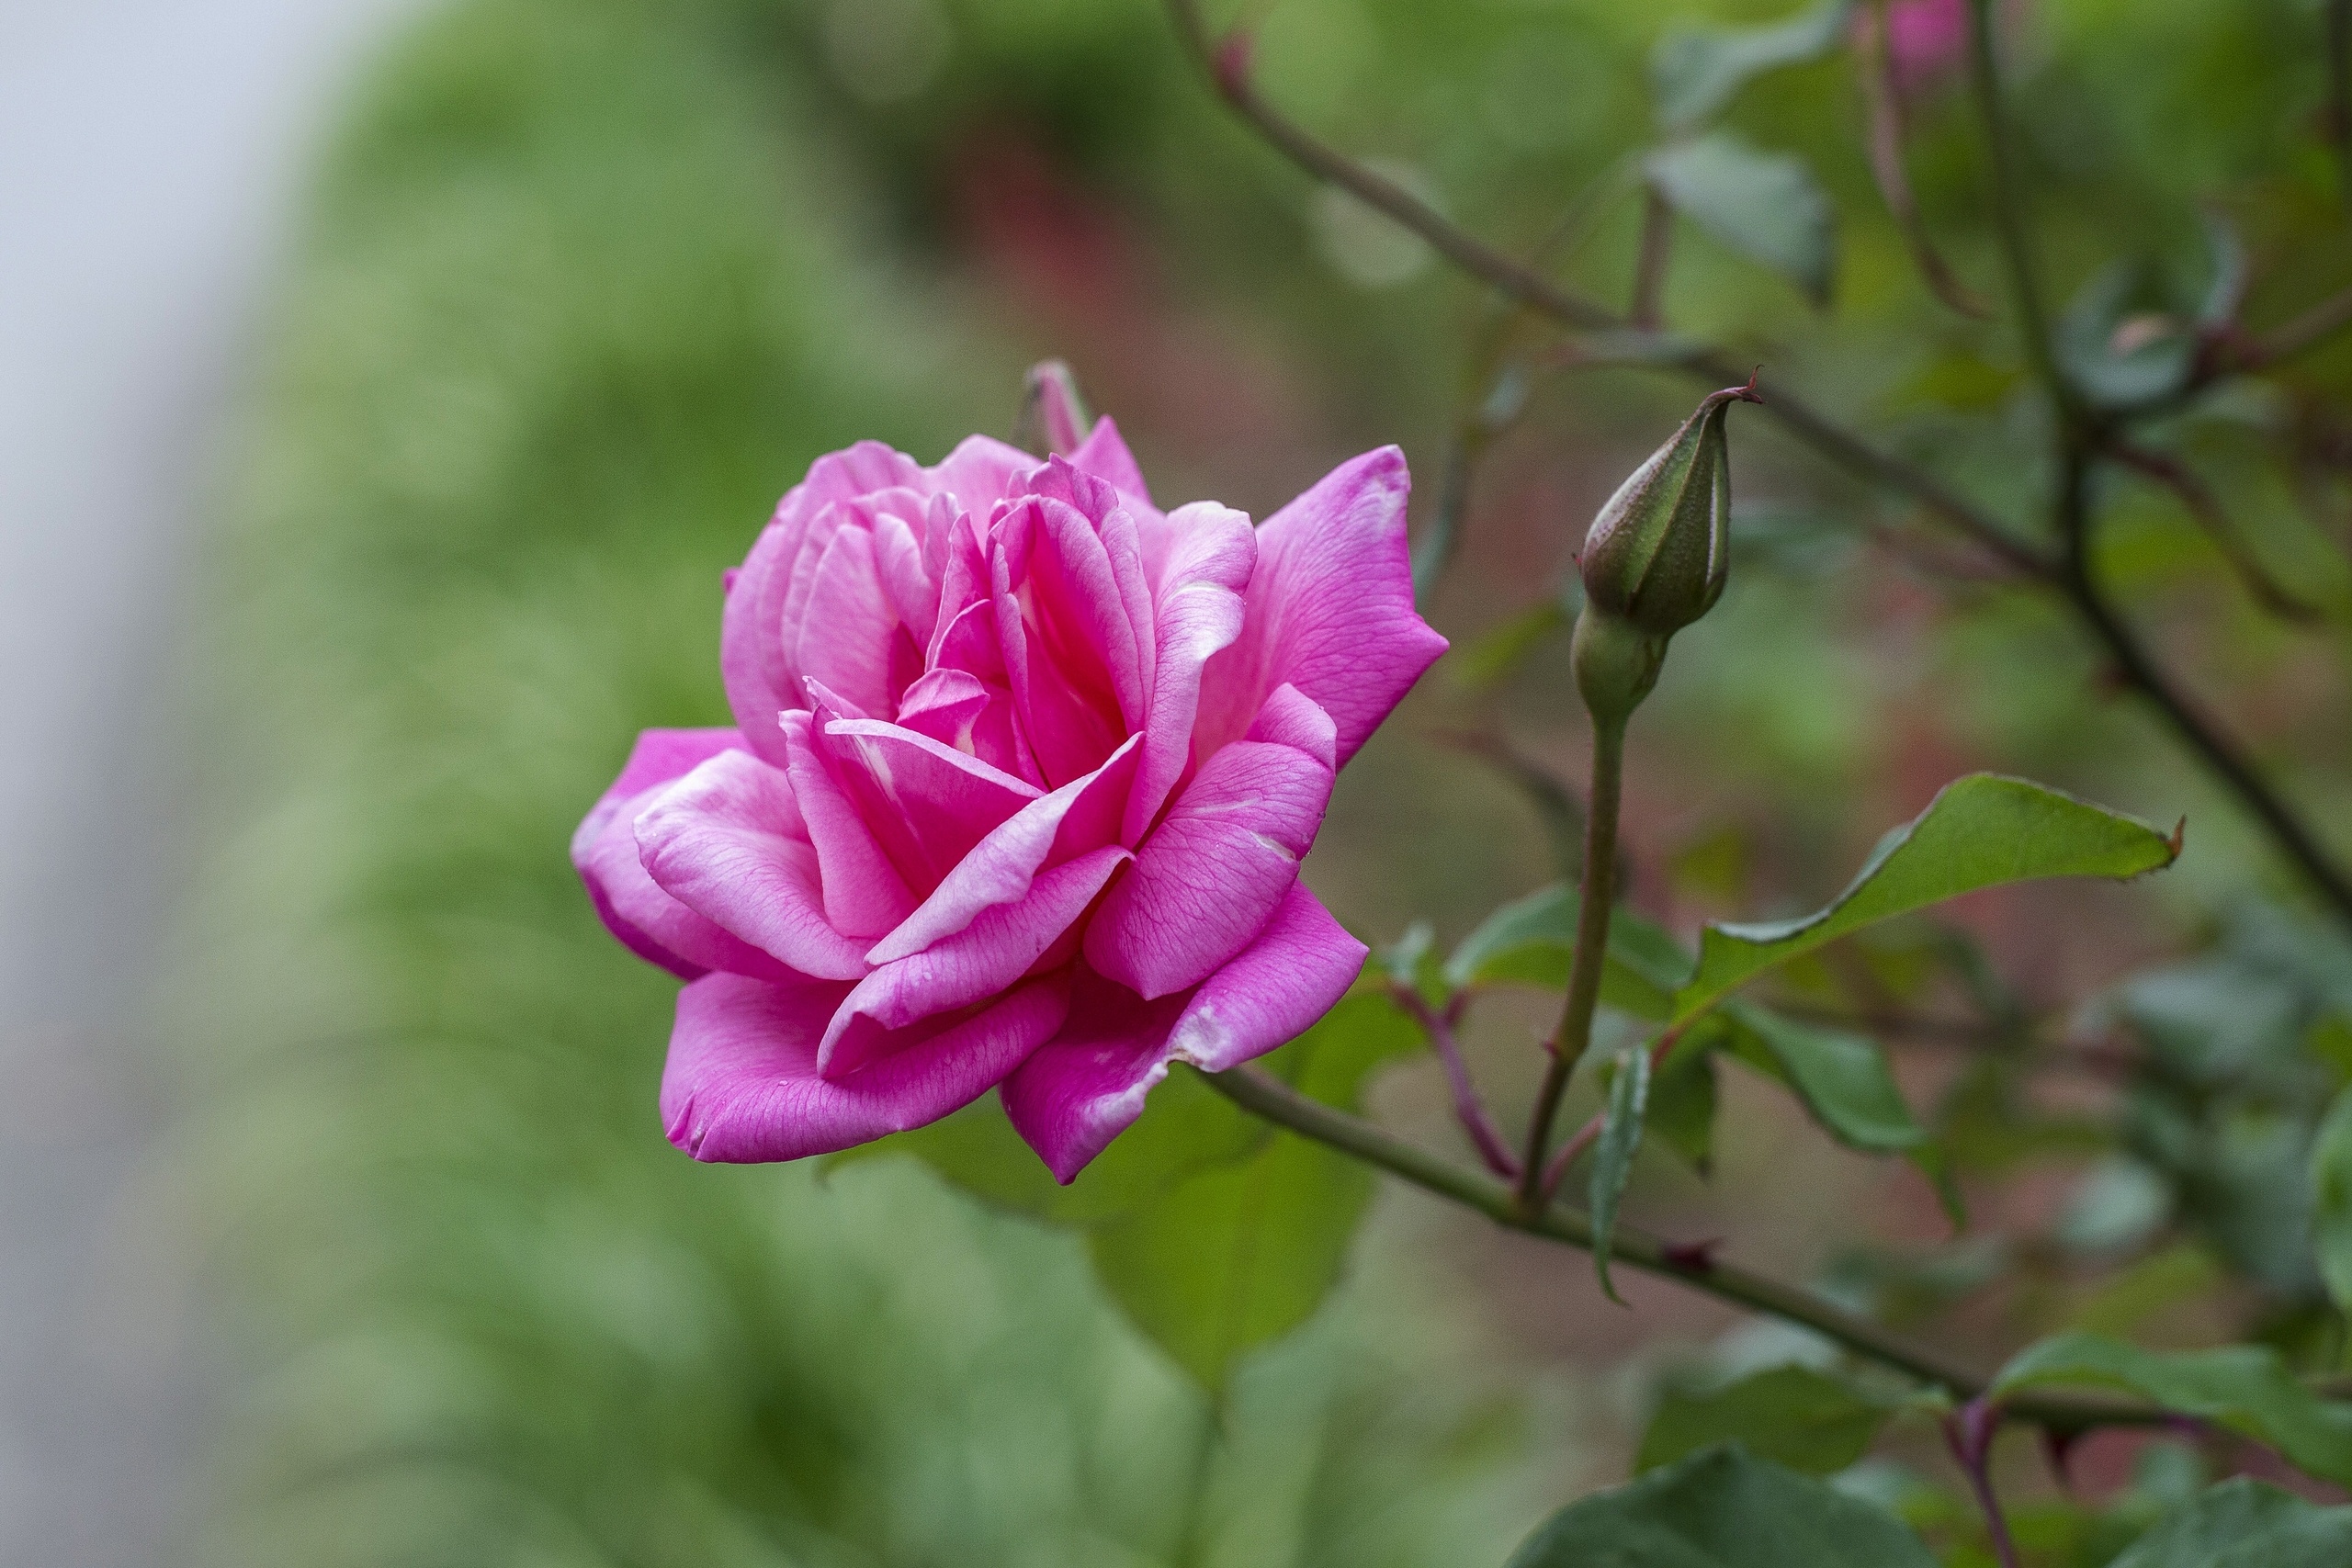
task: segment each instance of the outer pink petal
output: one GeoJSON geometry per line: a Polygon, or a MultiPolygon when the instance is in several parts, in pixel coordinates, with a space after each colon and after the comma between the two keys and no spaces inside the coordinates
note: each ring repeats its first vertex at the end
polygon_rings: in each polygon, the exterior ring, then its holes
{"type": "Polygon", "coordinates": [[[829,1023],[817,1055],[820,1068],[831,1077],[858,1070],[897,1044],[893,1033],[932,1017],[961,1009],[1003,991],[1035,968],[1080,917],[1129,852],[1114,844],[1037,874],[1023,898],[985,909],[963,930],[910,956],[878,967],[854,988],[829,1023]]]}
{"type": "Polygon", "coordinates": [[[1338,760],[1343,765],[1447,644],[1414,613],[1405,518],[1409,479],[1401,452],[1390,446],[1343,463],[1259,528],[1257,566],[1248,590],[1246,621],[1237,642],[1211,661],[1203,687],[1196,748],[1202,757],[1243,733],[1268,692],[1292,683],[1329,712],[1337,725],[1338,760]]]}
{"type": "Polygon", "coordinates": [[[654,797],[635,822],[635,844],[650,880],[680,903],[801,974],[825,979],[855,980],[866,973],[862,946],[834,929],[824,918],[817,853],[809,842],[785,773],[744,752],[729,751],[713,758],[654,797]]]}
{"type": "Polygon", "coordinates": [[[907,958],[967,928],[983,910],[1024,897],[1037,872],[1115,842],[1118,824],[1132,785],[1141,739],[1132,737],[1097,771],[1025,806],[987,837],[951,871],[920,908],[865,954],[869,963],[882,964],[907,958]]]}
{"type": "Polygon", "coordinates": [[[1108,415],[1098,418],[1091,431],[1069,459],[1071,465],[1108,482],[1125,494],[1150,505],[1150,497],[1139,467],[1125,443],[1114,421],[1108,415]]]}
{"type": "Polygon", "coordinates": [[[1141,1114],[1148,1090],[1165,1077],[1170,1060],[1185,1061],[1205,1071],[1222,1071],[1262,1055],[1304,1032],[1339,1000],[1360,972],[1367,949],[1345,931],[1303,885],[1294,884],[1253,944],[1192,993],[1150,1002],[1081,968],[1065,1027],[1008,1077],[1001,1095],[1014,1127],[1065,1184],[1141,1114]]]}
{"type": "Polygon", "coordinates": [[[1196,985],[1238,953],[1262,927],[1290,887],[1322,821],[1333,781],[1330,720],[1312,703],[1287,685],[1267,700],[1268,717],[1252,733],[1265,738],[1236,741],[1207,759],[1163,820],[1137,850],[1135,866],[1107,896],[1085,936],[1084,953],[1091,967],[1150,999],[1196,985]]]}
{"type": "Polygon", "coordinates": [[[805,680],[815,680],[843,695],[863,713],[892,715],[899,694],[920,671],[922,649],[899,619],[899,613],[883,581],[873,532],[860,523],[837,528],[819,560],[797,639],[794,662],[805,680]]]}
{"type": "Polygon", "coordinates": [[[968,1103],[999,1081],[1058,1027],[1067,1011],[1066,985],[1057,979],[1026,984],[967,1020],[910,1039],[861,1072],[832,1079],[816,1071],[816,1044],[843,987],[807,983],[775,985],[713,974],[683,989],[660,1099],[669,1140],[701,1161],[775,1162],[833,1152],[936,1120],[968,1103]]]}
{"type": "Polygon", "coordinates": [[[1154,613],[1157,657],[1141,770],[1121,833],[1125,843],[1137,843],[1189,763],[1204,671],[1211,657],[1230,645],[1241,630],[1246,607],[1242,593],[1252,574],[1258,547],[1247,515],[1212,502],[1185,505],[1170,515],[1171,549],[1156,585],[1154,613]]]}
{"type": "MultiPolygon", "coordinates": [[[[617,939],[641,958],[690,979],[712,966],[665,945],[621,912],[614,894],[618,889],[639,913],[667,928],[674,924],[676,915],[645,876],[627,827],[651,794],[721,751],[743,748],[743,737],[735,729],[650,729],[640,733],[620,773],[586,815],[572,837],[570,854],[601,919],[617,939]],[[624,830],[608,845],[604,840],[617,821],[624,830]]],[[[714,938],[723,936],[689,924],[682,928],[686,943],[707,954],[723,951],[714,938]]]]}
{"type": "Polygon", "coordinates": [[[839,784],[812,739],[812,716],[802,711],[786,714],[783,726],[790,759],[788,770],[794,799],[801,812],[819,859],[824,913],[829,923],[850,937],[875,938],[897,926],[914,908],[917,902],[839,784]]]}
{"type": "Polygon", "coordinates": [[[952,493],[965,511],[985,521],[994,502],[1015,492],[1018,480],[1040,466],[1037,457],[992,437],[976,434],[966,438],[940,463],[925,472],[928,482],[937,490],[952,493]]]}
{"type": "Polygon", "coordinates": [[[729,702],[752,749],[775,765],[784,766],[787,757],[776,724],[776,714],[803,705],[799,671],[792,663],[800,618],[794,585],[804,602],[813,562],[802,561],[813,533],[820,550],[838,519],[824,517],[828,508],[877,490],[922,484],[922,472],[910,460],[880,443],[864,442],[817,459],[802,482],[787,492],[730,583],[722,616],[720,664],[729,702]]]}

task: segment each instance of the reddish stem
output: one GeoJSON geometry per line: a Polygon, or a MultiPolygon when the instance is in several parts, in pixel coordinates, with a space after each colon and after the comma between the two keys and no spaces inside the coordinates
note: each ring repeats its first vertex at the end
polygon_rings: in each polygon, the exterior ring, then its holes
{"type": "Polygon", "coordinates": [[[1414,986],[1397,983],[1390,987],[1396,1001],[1423,1028],[1445,1069],[1457,1116],[1487,1168],[1507,1179],[1516,1179],[1521,1168],[1506,1140],[1486,1108],[1468,1072],[1454,1030],[1464,994],[1441,1014],[1414,986]]]}

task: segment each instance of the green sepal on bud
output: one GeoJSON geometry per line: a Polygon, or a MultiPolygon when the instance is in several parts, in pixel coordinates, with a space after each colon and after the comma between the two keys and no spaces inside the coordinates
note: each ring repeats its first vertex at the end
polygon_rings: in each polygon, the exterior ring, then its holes
{"type": "Polygon", "coordinates": [[[1699,619],[1719,599],[1726,578],[1731,497],[1725,420],[1734,401],[1761,402],[1752,379],[1747,385],[1711,393],[1673,436],[1630,476],[1599,512],[1588,534],[1579,566],[1589,604],[1642,632],[1663,638],[1699,619]]]}
{"type": "Polygon", "coordinates": [[[1015,429],[1013,445],[1036,455],[1069,457],[1081,445],[1093,423],[1070,367],[1060,359],[1041,360],[1026,373],[1023,408],[1015,429]]]}

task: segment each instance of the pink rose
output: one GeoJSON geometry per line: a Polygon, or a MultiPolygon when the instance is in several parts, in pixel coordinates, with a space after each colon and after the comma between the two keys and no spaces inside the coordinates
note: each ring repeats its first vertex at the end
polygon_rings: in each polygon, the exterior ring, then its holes
{"type": "Polygon", "coordinates": [[[996,1086],[1016,1129],[1066,1182],[1134,1120],[1171,1059],[1222,1070],[1270,1050],[1312,1024],[1351,984],[1366,953],[1297,879],[1337,773],[1446,644],[1414,614],[1404,528],[1408,472],[1393,446],[1345,463],[1264,525],[1210,502],[1159,512],[1107,418],[1069,458],[1046,462],[978,435],[929,469],[873,442],[822,457],[786,496],[728,588],[719,662],[740,730],[649,730],[573,839],[572,856],[606,925],[635,953],[686,978],[661,1094],[669,1138],[700,1160],[774,1161],[833,1151],[941,1118],[996,1086]]]}

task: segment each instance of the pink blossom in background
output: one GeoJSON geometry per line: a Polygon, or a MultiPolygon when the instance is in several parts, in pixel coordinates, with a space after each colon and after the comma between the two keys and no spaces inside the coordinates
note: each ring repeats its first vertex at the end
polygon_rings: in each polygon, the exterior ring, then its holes
{"type": "Polygon", "coordinates": [[[1908,88],[1959,70],[1965,61],[1969,29],[1968,0],[1894,0],[1886,14],[1889,58],[1899,82],[1908,88]]]}
{"type": "Polygon", "coordinates": [[[1069,457],[1046,462],[977,435],[930,468],[873,442],[818,459],[729,581],[719,665],[739,730],[649,730],[573,838],[572,857],[605,922],[634,953],[684,977],[660,1099],[670,1139],[700,1160],[771,1161],[833,1151],[939,1119],[996,1087],[1015,1127],[1064,1182],[1134,1121],[1171,1059],[1219,1071],[1274,1048],[1315,1021],[1351,984],[1366,953],[1297,878],[1339,770],[1446,645],[1413,611],[1404,525],[1408,475],[1393,446],[1346,462],[1261,526],[1214,502],[1159,511],[1109,419],[1069,457]]]}

